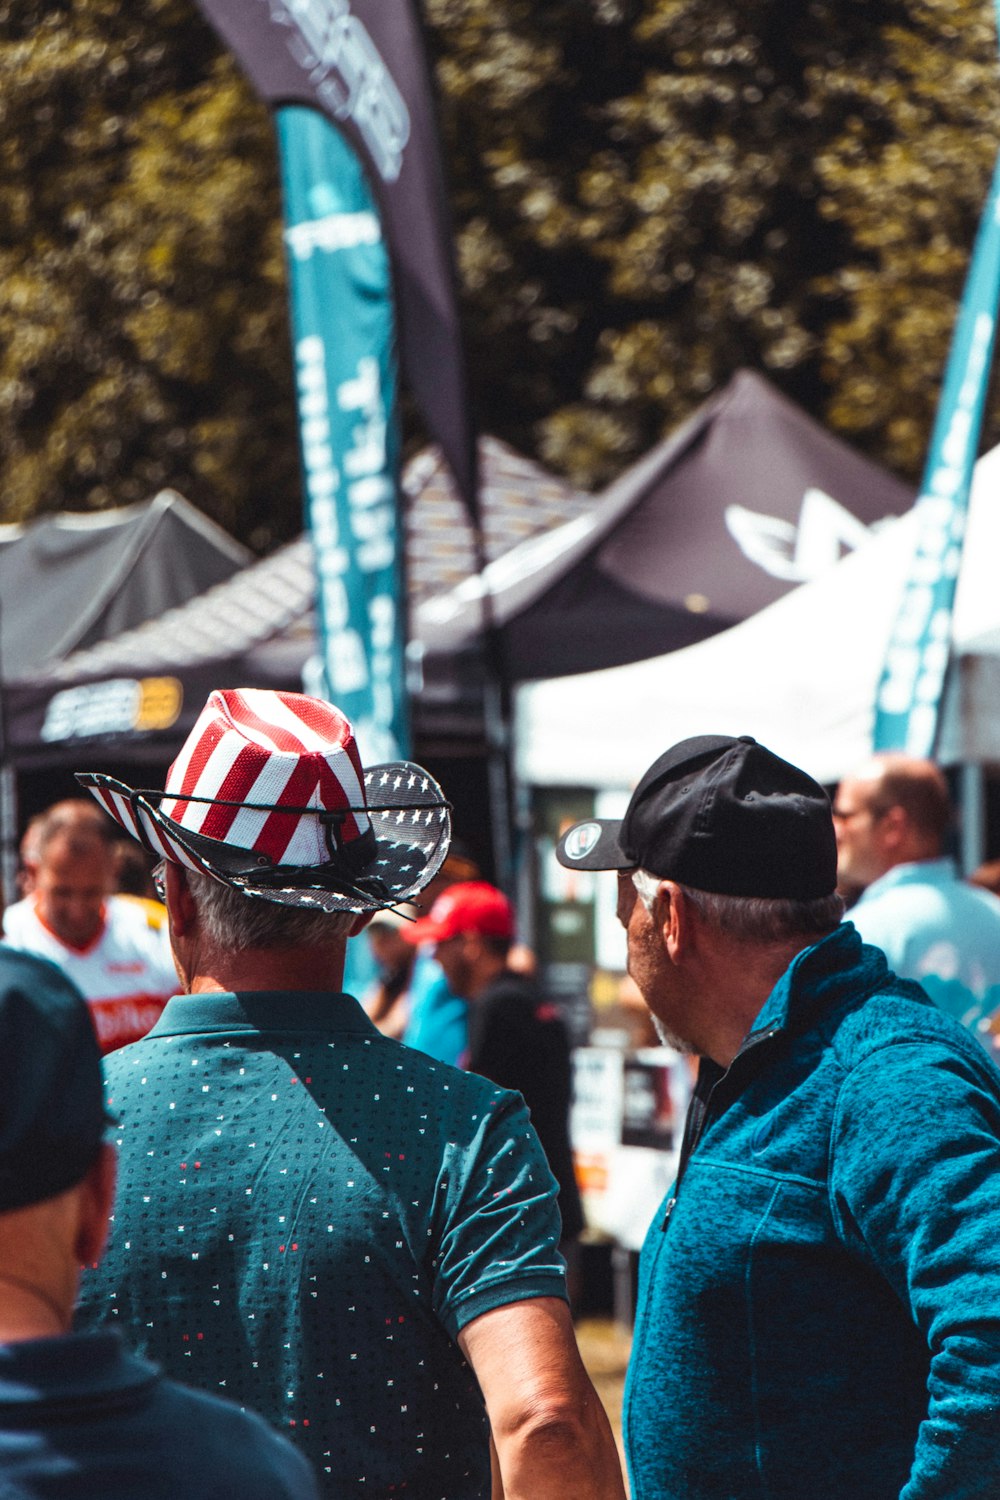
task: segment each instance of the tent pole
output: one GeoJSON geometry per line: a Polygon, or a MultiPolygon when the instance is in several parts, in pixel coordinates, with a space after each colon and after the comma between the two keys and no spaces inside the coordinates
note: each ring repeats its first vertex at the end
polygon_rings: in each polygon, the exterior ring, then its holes
{"type": "Polygon", "coordinates": [[[492,592],[481,495],[478,444],[474,444],[472,471],[474,478],[475,507],[470,513],[474,568],[480,582],[479,607],[483,647],[484,684],[483,689],[484,736],[487,760],[487,787],[496,884],[513,900],[516,896],[516,855],[514,822],[515,794],[511,740],[512,701],[510,672],[502,629],[497,619],[492,592]]]}
{"type": "Polygon", "coordinates": [[[16,833],[17,827],[17,791],[16,772],[12,765],[5,763],[0,767],[0,911],[4,903],[10,904],[18,898],[17,880],[18,866],[16,833]]]}
{"type": "Polygon", "coordinates": [[[985,859],[985,779],[982,764],[962,764],[960,771],[960,861],[961,873],[966,876],[972,873],[985,859]]]}
{"type": "Polygon", "coordinates": [[[6,691],[2,645],[3,631],[3,612],[0,604],[0,917],[4,906],[17,899],[17,791],[16,772],[7,759],[7,744],[6,691]]]}

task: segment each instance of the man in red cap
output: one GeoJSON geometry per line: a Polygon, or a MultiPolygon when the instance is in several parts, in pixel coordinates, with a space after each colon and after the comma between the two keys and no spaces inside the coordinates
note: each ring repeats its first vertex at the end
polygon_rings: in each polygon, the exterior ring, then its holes
{"type": "Polygon", "coordinates": [[[411,943],[434,942],[435,955],[454,994],[467,998],[470,1008],[467,1068],[506,1088],[515,1089],[524,1097],[553,1174],[559,1183],[559,1206],[562,1219],[561,1248],[572,1264],[572,1248],[584,1224],[567,1125],[571,1098],[571,1058],[566,1028],[556,1006],[541,995],[531,979],[509,967],[509,956],[516,930],[512,905],[499,889],[483,881],[455,884],[438,898],[427,917],[407,927],[403,934],[411,943]]]}

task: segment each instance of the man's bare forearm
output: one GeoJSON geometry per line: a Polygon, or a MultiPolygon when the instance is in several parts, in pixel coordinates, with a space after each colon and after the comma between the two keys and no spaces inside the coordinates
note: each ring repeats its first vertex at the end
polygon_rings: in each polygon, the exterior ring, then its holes
{"type": "Polygon", "coordinates": [[[540,1411],[530,1417],[518,1431],[495,1437],[502,1483],[499,1493],[494,1486],[494,1500],[585,1500],[621,1500],[625,1493],[618,1454],[607,1417],[592,1387],[581,1409],[540,1411]]]}
{"type": "Polygon", "coordinates": [[[477,1376],[487,1405],[495,1448],[493,1500],[625,1500],[619,1459],[608,1419],[581,1360],[566,1303],[554,1298],[536,1298],[496,1309],[469,1323],[458,1339],[477,1376]]]}

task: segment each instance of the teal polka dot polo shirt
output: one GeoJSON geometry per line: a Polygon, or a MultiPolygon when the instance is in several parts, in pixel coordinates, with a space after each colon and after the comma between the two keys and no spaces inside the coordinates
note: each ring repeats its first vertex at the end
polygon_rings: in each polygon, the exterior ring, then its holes
{"type": "Polygon", "coordinates": [[[565,1296],[556,1188],[520,1097],[382,1038],[352,998],[334,993],[257,993],[176,996],[147,1038],[105,1059],[110,1111],[119,1122],[119,1191],[106,1259],[83,1279],[79,1327],[115,1326],[135,1349],[159,1362],[170,1375],[254,1408],[303,1447],[328,1497],[412,1496],[424,1500],[477,1500],[490,1494],[486,1419],[477,1383],[453,1340],[465,1323],[495,1307],[533,1296],[565,1296]]]}

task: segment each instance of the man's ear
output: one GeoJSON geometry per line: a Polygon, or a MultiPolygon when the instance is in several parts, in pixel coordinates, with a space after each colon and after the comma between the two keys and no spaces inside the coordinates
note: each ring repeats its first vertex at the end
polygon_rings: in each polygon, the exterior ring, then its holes
{"type": "Polygon", "coordinates": [[[374,911],[358,913],[349,931],[349,937],[353,937],[358,936],[371,921],[376,914],[374,911]]]}
{"type": "Polygon", "coordinates": [[[109,1220],[113,1208],[117,1170],[117,1153],[112,1145],[106,1142],[100,1146],[98,1155],[81,1185],[79,1216],[74,1253],[78,1264],[87,1267],[97,1265],[103,1252],[109,1229],[109,1220]]]}
{"type": "Polygon", "coordinates": [[[671,880],[661,880],[658,886],[653,916],[662,938],[664,949],[672,962],[677,963],[685,954],[690,944],[691,936],[691,914],[690,905],[681,887],[671,880]]]}
{"type": "Polygon", "coordinates": [[[894,853],[909,840],[911,830],[908,815],[904,808],[898,805],[893,805],[884,811],[874,824],[874,834],[882,848],[890,853],[894,853]]]}
{"type": "Polygon", "coordinates": [[[197,918],[197,909],[189,888],[183,868],[178,864],[168,861],[165,865],[164,875],[165,897],[171,931],[178,936],[183,937],[189,934],[197,918]]]}

